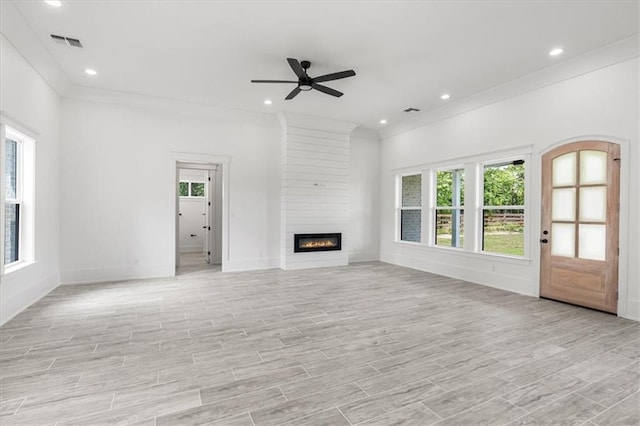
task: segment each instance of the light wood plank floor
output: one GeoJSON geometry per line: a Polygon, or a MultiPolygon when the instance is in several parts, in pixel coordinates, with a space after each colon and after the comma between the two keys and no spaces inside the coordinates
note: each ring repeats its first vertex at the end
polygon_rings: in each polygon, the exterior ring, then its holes
{"type": "Polygon", "coordinates": [[[221,272],[221,265],[219,264],[207,263],[203,254],[199,253],[182,253],[180,256],[179,266],[176,270],[176,275],[181,275],[190,274],[206,270],[209,272],[221,272]]]}
{"type": "Polygon", "coordinates": [[[0,329],[0,423],[4,426],[18,424],[257,425],[379,425],[572,424],[602,425],[639,423],[640,323],[559,303],[519,295],[383,263],[363,263],[345,267],[286,272],[274,270],[245,273],[224,273],[208,270],[180,275],[176,279],[148,280],[60,287],[0,329]]]}

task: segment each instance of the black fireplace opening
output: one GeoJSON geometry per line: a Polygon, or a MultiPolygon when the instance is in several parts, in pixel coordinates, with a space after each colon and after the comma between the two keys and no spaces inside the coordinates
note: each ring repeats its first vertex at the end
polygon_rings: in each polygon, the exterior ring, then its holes
{"type": "Polygon", "coordinates": [[[341,250],[342,242],[342,238],[341,233],[321,233],[317,234],[294,234],[294,253],[303,252],[330,251],[341,250]]]}

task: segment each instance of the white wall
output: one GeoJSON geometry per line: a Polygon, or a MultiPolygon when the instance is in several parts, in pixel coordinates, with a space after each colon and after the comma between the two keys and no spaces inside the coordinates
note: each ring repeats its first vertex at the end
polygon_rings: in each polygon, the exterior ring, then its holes
{"type": "Polygon", "coordinates": [[[249,269],[274,267],[278,259],[279,199],[271,195],[279,186],[279,126],[274,117],[271,125],[256,125],[212,118],[189,117],[171,113],[101,103],[64,99],[63,104],[62,147],[61,158],[62,204],[76,207],[65,210],[61,222],[62,241],[61,275],[64,283],[173,275],[174,250],[170,228],[173,220],[171,182],[171,152],[186,152],[230,156],[229,233],[230,241],[228,265],[230,269],[249,269]]]}
{"type": "Polygon", "coordinates": [[[638,165],[640,161],[638,133],[638,58],[610,66],[518,96],[423,126],[383,140],[381,154],[381,260],[460,278],[529,295],[538,295],[540,208],[540,157],[542,152],[563,141],[584,139],[599,136],[608,140],[622,142],[621,245],[620,297],[623,301],[619,314],[640,320],[640,250],[638,241],[640,205],[638,165]],[[458,252],[394,242],[394,170],[500,150],[532,144],[530,243],[531,260],[507,260],[493,256],[458,252]]]}
{"type": "MultiPolygon", "coordinates": [[[[61,274],[63,283],[88,282],[173,275],[174,252],[170,225],[173,220],[170,165],[172,152],[187,152],[231,157],[228,200],[229,204],[229,256],[225,270],[244,270],[278,267],[280,259],[280,127],[276,118],[249,120],[178,114],[167,111],[65,98],[62,102],[61,151],[61,203],[66,207],[61,218],[61,274]]],[[[378,163],[359,164],[351,190],[361,193],[363,206],[355,205],[355,211],[359,212],[369,208],[378,190],[376,178],[378,163]]],[[[351,221],[359,223],[361,240],[353,238],[350,242],[361,251],[353,252],[356,259],[360,253],[375,257],[378,225],[373,215],[351,221]]],[[[358,149],[368,158],[378,158],[379,144],[374,140],[361,139],[358,149]]]]}
{"type": "Polygon", "coordinates": [[[59,137],[60,98],[55,92],[25,60],[7,40],[4,36],[0,36],[0,111],[17,129],[36,138],[35,203],[35,263],[8,274],[0,278],[0,325],[5,322],[56,287],[59,283],[59,137]]]}
{"type": "Polygon", "coordinates": [[[349,261],[351,262],[379,260],[379,245],[380,241],[378,232],[380,200],[380,143],[378,135],[357,129],[351,135],[350,143],[349,208],[348,233],[349,237],[349,261]]]}

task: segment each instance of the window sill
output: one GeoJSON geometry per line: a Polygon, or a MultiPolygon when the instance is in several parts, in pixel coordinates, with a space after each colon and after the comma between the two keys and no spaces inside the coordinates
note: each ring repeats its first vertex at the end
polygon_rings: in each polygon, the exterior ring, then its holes
{"type": "Polygon", "coordinates": [[[404,244],[412,246],[422,246],[424,245],[420,242],[418,242],[399,240],[397,240],[393,242],[400,244],[404,244]]]}
{"type": "Polygon", "coordinates": [[[19,262],[14,262],[14,263],[7,266],[5,266],[3,276],[10,274],[25,268],[36,263],[36,261],[17,261],[19,262]]]}
{"type": "Polygon", "coordinates": [[[511,256],[497,253],[485,252],[476,252],[466,251],[462,248],[427,245],[420,243],[401,241],[394,241],[395,244],[414,247],[426,250],[432,252],[436,252],[451,255],[461,256],[474,259],[482,259],[490,261],[519,265],[530,265],[532,261],[531,258],[511,256]]]}

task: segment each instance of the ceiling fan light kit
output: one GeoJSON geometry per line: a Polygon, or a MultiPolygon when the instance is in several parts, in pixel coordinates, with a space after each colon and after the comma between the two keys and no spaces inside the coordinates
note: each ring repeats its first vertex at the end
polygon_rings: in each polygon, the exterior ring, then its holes
{"type": "Polygon", "coordinates": [[[293,58],[287,58],[287,61],[298,78],[298,81],[288,80],[251,80],[252,83],[293,83],[298,85],[285,98],[285,100],[291,100],[302,91],[309,91],[313,89],[335,97],[341,97],[343,93],[318,83],[323,82],[332,81],[344,78],[351,77],[356,75],[355,71],[351,70],[343,71],[324,75],[313,78],[308,75],[307,70],[311,67],[311,62],[306,60],[300,61],[293,58]]]}

